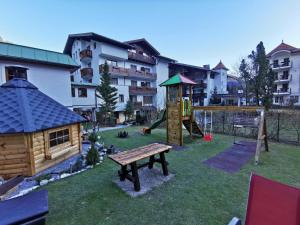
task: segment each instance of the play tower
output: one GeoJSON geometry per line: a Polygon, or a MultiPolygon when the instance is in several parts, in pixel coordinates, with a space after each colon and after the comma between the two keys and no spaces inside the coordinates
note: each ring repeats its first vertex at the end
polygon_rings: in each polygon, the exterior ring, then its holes
{"type": "Polygon", "coordinates": [[[202,132],[195,121],[193,117],[192,98],[192,87],[197,84],[195,82],[180,74],[176,74],[161,84],[159,85],[166,87],[166,105],[167,135],[167,142],[170,144],[183,145],[183,125],[190,134],[192,136],[196,135],[203,136],[202,132]]]}

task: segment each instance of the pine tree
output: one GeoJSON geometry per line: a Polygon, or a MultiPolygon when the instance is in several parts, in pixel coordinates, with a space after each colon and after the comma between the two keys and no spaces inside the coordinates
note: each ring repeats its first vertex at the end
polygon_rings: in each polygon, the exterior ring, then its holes
{"type": "Polygon", "coordinates": [[[131,101],[127,101],[125,109],[125,121],[127,116],[127,119],[130,119],[134,112],[134,107],[132,102],[131,101]]]}
{"type": "Polygon", "coordinates": [[[252,63],[252,75],[251,79],[252,85],[252,89],[255,94],[256,98],[256,104],[259,105],[261,101],[264,106],[268,109],[269,109],[272,103],[273,94],[274,80],[274,75],[270,67],[268,59],[267,59],[263,42],[261,42],[257,45],[256,50],[256,52],[254,51],[248,56],[252,63]]]}
{"type": "Polygon", "coordinates": [[[218,94],[217,87],[215,86],[211,96],[210,103],[213,104],[220,104],[221,100],[218,94]]]}
{"type": "Polygon", "coordinates": [[[100,109],[105,121],[109,118],[110,115],[112,115],[116,107],[118,97],[117,96],[117,90],[116,88],[111,86],[110,84],[110,80],[109,67],[107,63],[106,61],[102,68],[102,75],[100,79],[100,84],[96,89],[96,96],[100,98],[102,101],[100,105],[100,109]]]}
{"type": "Polygon", "coordinates": [[[242,59],[239,68],[239,72],[242,82],[244,86],[245,93],[246,105],[250,104],[249,103],[249,93],[251,81],[251,75],[249,70],[249,66],[245,59],[242,59]]]}

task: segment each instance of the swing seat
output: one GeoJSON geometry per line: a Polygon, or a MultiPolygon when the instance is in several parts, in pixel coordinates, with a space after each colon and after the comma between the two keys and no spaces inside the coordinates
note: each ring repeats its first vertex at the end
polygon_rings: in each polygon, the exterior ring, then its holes
{"type": "Polygon", "coordinates": [[[213,140],[213,135],[211,134],[205,134],[203,138],[205,139],[203,140],[209,142],[213,140]]]}

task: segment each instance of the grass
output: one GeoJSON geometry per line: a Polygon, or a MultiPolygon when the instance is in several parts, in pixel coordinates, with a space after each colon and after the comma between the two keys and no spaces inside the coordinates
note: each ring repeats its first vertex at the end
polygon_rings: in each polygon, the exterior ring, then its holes
{"type": "MultiPolygon", "coordinates": [[[[50,212],[48,216],[48,224],[104,224],[111,225],[154,224],[169,225],[173,224],[222,225],[227,224],[233,216],[244,217],[247,199],[249,178],[251,171],[269,178],[300,187],[300,152],[299,147],[274,143],[270,143],[270,152],[261,154],[261,164],[255,167],[252,161],[242,168],[239,173],[232,175],[203,165],[202,161],[220,152],[232,144],[232,137],[228,136],[216,135],[213,143],[206,143],[201,140],[190,141],[186,136],[185,141],[189,149],[185,151],[172,151],[166,155],[169,164],[169,171],[177,176],[171,181],[138,198],[131,198],[121,191],[111,180],[117,176],[118,166],[108,159],[95,168],[77,175],[48,185],[44,187],[49,191],[49,202],[50,212]]],[[[129,133],[130,137],[126,139],[117,138],[117,130],[102,132],[106,144],[113,144],[122,149],[128,149],[159,141],[165,141],[165,130],[161,129],[154,130],[150,136],[140,136],[138,126],[126,129],[129,133]]]]}

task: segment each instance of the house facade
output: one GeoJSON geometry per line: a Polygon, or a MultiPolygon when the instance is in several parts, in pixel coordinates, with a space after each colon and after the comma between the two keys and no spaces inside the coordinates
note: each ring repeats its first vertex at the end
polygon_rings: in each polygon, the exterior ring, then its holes
{"type": "Polygon", "coordinates": [[[72,102],[71,93],[65,91],[71,89],[70,77],[70,73],[77,70],[78,66],[73,59],[69,56],[61,53],[40,49],[29,47],[8,43],[0,42],[0,85],[16,77],[26,79],[39,88],[44,93],[63,105],[71,109],[73,104],[72,102]]]}
{"type": "Polygon", "coordinates": [[[73,108],[78,111],[90,111],[100,104],[100,99],[96,98],[95,92],[96,88],[100,83],[100,78],[103,71],[103,66],[106,62],[109,67],[109,71],[111,78],[111,85],[117,88],[118,92],[118,101],[115,113],[118,122],[124,122],[124,109],[128,100],[132,101],[136,112],[159,109],[164,108],[165,90],[157,85],[167,79],[169,74],[168,63],[174,60],[161,56],[159,52],[145,39],[141,39],[124,42],[117,41],[94,33],[84,33],[82,34],[73,34],[69,35],[64,51],[65,54],[69,54],[80,66],[80,70],[74,71],[71,75],[71,88],[73,108]]]}
{"type": "Polygon", "coordinates": [[[269,53],[268,52],[267,56],[270,62],[271,67],[275,75],[275,84],[273,102],[274,105],[286,106],[291,104],[296,105],[300,105],[300,49],[289,45],[282,42],[280,45],[279,45],[269,53]]]}

